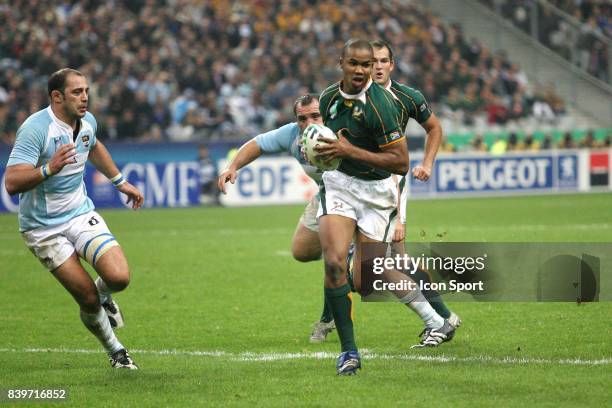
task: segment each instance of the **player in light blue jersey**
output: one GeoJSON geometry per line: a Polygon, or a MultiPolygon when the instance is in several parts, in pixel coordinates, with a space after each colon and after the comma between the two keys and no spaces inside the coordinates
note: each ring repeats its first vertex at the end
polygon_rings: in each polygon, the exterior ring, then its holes
{"type": "MultiPolygon", "coordinates": [[[[218,186],[221,192],[225,193],[227,182],[235,183],[238,174],[238,170],[252,162],[264,153],[288,152],[299,161],[305,171],[318,185],[321,181],[322,172],[307,162],[301,153],[300,137],[304,129],[311,124],[323,124],[319,108],[318,96],[311,94],[300,96],[295,102],[293,110],[296,117],[296,122],[287,124],[277,129],[258,135],[243,145],[228,166],[226,170],[221,173],[218,180],[218,186]]],[[[298,223],[292,241],[292,253],[294,258],[302,263],[320,259],[322,252],[318,234],[319,229],[316,217],[319,205],[319,196],[315,195],[307,205],[298,223]]],[[[335,327],[331,311],[325,302],[320,320],[316,322],[310,340],[314,342],[324,341],[326,337],[335,327]]]]}
{"type": "Polygon", "coordinates": [[[97,124],[93,115],[87,111],[89,87],[86,78],[76,70],[65,68],[52,74],[48,81],[49,107],[31,115],[18,129],[16,141],[7,164],[5,186],[10,195],[19,193],[19,228],[26,245],[74,298],[80,307],[80,316],[84,324],[100,341],[110,357],[111,366],[115,368],[137,369],[124,346],[119,342],[112,327],[123,327],[123,316],[110,295],[127,287],[130,278],[127,261],[123,252],[101,216],[94,210],[94,206],[86,191],[83,175],[87,159],[116,186],[118,190],[127,196],[127,203],[132,203],[132,208],[139,209],[143,202],[143,195],[121,175],[104,145],[96,137],[97,124]],[[94,282],[82,265],[79,256],[92,265],[99,276],[94,282]]]}
{"type": "MultiPolygon", "coordinates": [[[[304,129],[311,124],[322,124],[317,95],[306,94],[302,96],[295,101],[293,110],[296,117],[296,122],[287,124],[279,128],[259,135],[241,146],[229,165],[220,175],[218,179],[218,186],[221,192],[226,193],[226,185],[228,181],[234,184],[238,175],[238,170],[252,162],[264,153],[288,152],[299,161],[305,171],[315,182],[319,183],[321,179],[321,172],[306,162],[301,153],[300,137],[304,129]]],[[[314,196],[306,208],[295,231],[292,243],[292,254],[297,261],[305,262],[320,259],[321,251],[318,236],[318,225],[316,219],[316,213],[318,206],[318,197],[314,196]]]]}

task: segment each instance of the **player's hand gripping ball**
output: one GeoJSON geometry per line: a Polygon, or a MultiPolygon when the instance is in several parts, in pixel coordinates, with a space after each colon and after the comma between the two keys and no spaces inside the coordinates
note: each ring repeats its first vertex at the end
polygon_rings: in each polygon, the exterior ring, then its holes
{"type": "Polygon", "coordinates": [[[321,170],[326,171],[336,170],[339,166],[342,159],[338,158],[327,161],[314,150],[315,147],[327,144],[327,142],[317,140],[321,137],[337,140],[338,138],[334,132],[326,126],[317,124],[311,124],[303,130],[301,142],[303,155],[307,162],[321,170]]]}

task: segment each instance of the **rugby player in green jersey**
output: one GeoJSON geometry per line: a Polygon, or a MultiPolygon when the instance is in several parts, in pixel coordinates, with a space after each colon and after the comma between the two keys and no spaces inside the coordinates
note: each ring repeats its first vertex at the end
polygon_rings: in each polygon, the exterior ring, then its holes
{"type": "MultiPolygon", "coordinates": [[[[405,129],[411,117],[417,121],[427,133],[424,161],[412,169],[412,176],[419,180],[427,181],[431,174],[433,164],[442,139],[442,129],[439,121],[430,108],[421,92],[391,79],[391,73],[394,69],[393,51],[388,43],[380,40],[370,42],[373,48],[372,80],[394,94],[399,114],[400,129],[405,129]]],[[[406,182],[406,176],[393,176],[401,187],[401,198],[399,204],[399,215],[395,224],[395,229],[393,237],[393,242],[403,242],[405,238],[406,208],[408,189],[403,187],[406,182]]],[[[442,300],[438,292],[433,290],[424,290],[423,294],[439,315],[447,320],[455,327],[459,327],[461,323],[459,316],[449,310],[442,300]]],[[[326,304],[320,321],[316,323],[310,342],[322,342],[334,326],[331,314],[326,304]]],[[[419,282],[431,282],[430,276],[424,270],[417,270],[411,277],[419,282]]],[[[420,335],[427,337],[427,327],[420,335]]],[[[404,249],[401,245],[394,248],[404,249]]]]}
{"type": "MultiPolygon", "coordinates": [[[[342,348],[336,367],[339,375],[354,374],[362,366],[354,337],[352,313],[352,296],[347,280],[346,259],[350,244],[355,234],[357,245],[355,256],[354,286],[358,292],[361,288],[360,260],[362,244],[368,242],[390,242],[393,236],[397,212],[398,190],[390,174],[405,175],[409,170],[408,150],[399,121],[399,115],[394,96],[371,79],[373,52],[372,46],[365,40],[356,39],[346,42],[339,62],[342,70],[342,80],[330,86],[320,96],[320,107],[325,125],[338,134],[338,140],[323,139],[326,143],[317,148],[318,153],[329,159],[343,158],[338,170],[324,172],[320,194],[321,203],[318,212],[320,230],[319,234],[325,266],[325,297],[332,311],[342,348]]],[[[393,293],[419,315],[429,329],[428,336],[421,341],[422,345],[436,345],[453,337],[454,327],[438,315],[418,290],[393,293]]]]}
{"type": "MultiPolygon", "coordinates": [[[[394,94],[399,108],[401,130],[405,129],[411,117],[422,126],[426,133],[426,142],[423,162],[413,168],[412,173],[413,177],[421,181],[427,181],[430,177],[434,161],[442,139],[442,130],[439,120],[430,108],[423,94],[418,90],[407,86],[391,79],[391,74],[394,68],[393,50],[387,42],[380,40],[370,42],[373,48],[373,68],[372,77],[375,82],[394,94]]],[[[437,291],[423,291],[424,296],[438,313],[456,328],[462,324],[460,318],[446,307],[437,291]]],[[[406,208],[404,203],[400,209],[400,215],[396,224],[394,241],[399,242],[405,239],[406,208]]],[[[419,270],[411,277],[420,282],[430,282],[430,277],[426,272],[419,270]]],[[[403,185],[406,181],[402,178],[399,182],[403,185]]],[[[402,193],[407,195],[407,189],[403,189],[402,193]]]]}

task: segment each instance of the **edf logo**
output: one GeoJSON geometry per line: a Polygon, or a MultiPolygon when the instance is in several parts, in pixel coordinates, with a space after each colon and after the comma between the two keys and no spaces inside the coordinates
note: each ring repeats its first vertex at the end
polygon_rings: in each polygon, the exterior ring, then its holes
{"type": "Polygon", "coordinates": [[[268,167],[251,168],[247,167],[241,170],[239,178],[237,180],[237,186],[242,196],[250,197],[256,194],[262,197],[270,196],[274,193],[280,194],[281,196],[285,194],[286,186],[290,180],[289,174],[292,169],[286,165],[282,165],[276,169],[268,167]]]}

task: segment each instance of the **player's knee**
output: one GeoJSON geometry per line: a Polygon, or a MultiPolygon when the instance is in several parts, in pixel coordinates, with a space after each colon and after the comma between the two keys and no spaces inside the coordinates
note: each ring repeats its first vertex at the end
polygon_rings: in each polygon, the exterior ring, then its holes
{"type": "Polygon", "coordinates": [[[100,305],[98,294],[96,290],[89,290],[80,294],[77,299],[79,304],[80,308],[87,313],[96,313],[100,305]]]}
{"type": "Polygon", "coordinates": [[[330,272],[331,273],[336,272],[342,270],[344,270],[345,265],[345,261],[340,257],[332,257],[326,256],[324,261],[325,267],[326,272],[330,272]]]}
{"type": "Polygon", "coordinates": [[[341,281],[344,276],[345,278],[346,272],[345,268],[346,266],[346,260],[342,256],[338,255],[326,255],[324,260],[325,270],[326,274],[332,281],[337,282],[341,281]]]}
{"type": "Polygon", "coordinates": [[[303,250],[303,249],[300,245],[296,245],[295,242],[292,245],[292,255],[295,260],[301,262],[307,262],[310,260],[305,256],[307,255],[303,250]]]}
{"type": "Polygon", "coordinates": [[[110,279],[104,281],[110,289],[115,292],[124,290],[128,286],[130,282],[130,277],[126,270],[125,273],[118,274],[110,279]]]}
{"type": "Polygon", "coordinates": [[[308,262],[312,260],[305,254],[298,251],[293,250],[292,253],[294,260],[295,260],[299,262],[308,262]]]}
{"type": "Polygon", "coordinates": [[[293,245],[292,248],[292,255],[295,260],[301,262],[308,262],[320,259],[321,254],[318,252],[312,251],[299,246],[293,245]]]}
{"type": "Polygon", "coordinates": [[[124,256],[117,256],[115,257],[110,257],[102,258],[101,262],[97,266],[98,272],[108,287],[114,292],[123,290],[130,284],[130,276],[128,263],[124,256]]]}

